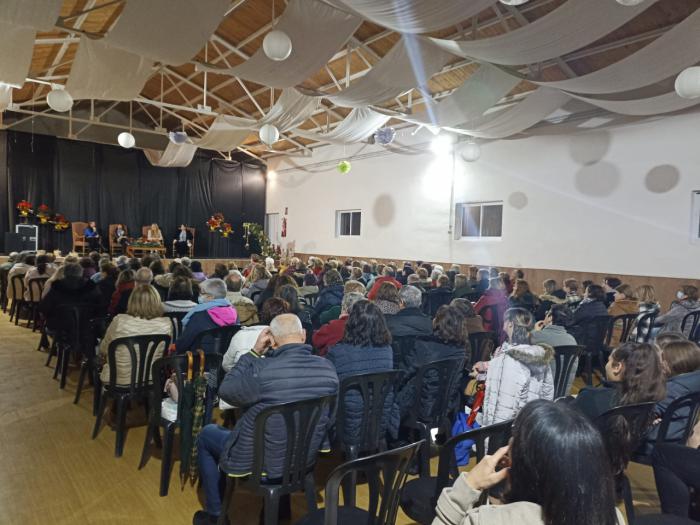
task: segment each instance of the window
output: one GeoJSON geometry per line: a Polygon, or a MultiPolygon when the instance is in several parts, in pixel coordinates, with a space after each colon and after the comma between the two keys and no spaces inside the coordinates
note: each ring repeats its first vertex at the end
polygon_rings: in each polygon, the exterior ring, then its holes
{"type": "Polygon", "coordinates": [[[361,210],[340,210],[336,212],[336,237],[353,236],[359,236],[361,229],[361,210]]]}
{"type": "Polygon", "coordinates": [[[500,238],[502,234],[503,201],[497,202],[467,203],[461,203],[456,205],[456,238],[500,238]]]}
{"type": "Polygon", "coordinates": [[[280,244],[281,240],[280,231],[280,213],[268,213],[265,217],[265,232],[268,237],[273,244],[280,244]]]}
{"type": "Polygon", "coordinates": [[[692,204],[691,217],[690,236],[691,242],[700,244],[700,191],[692,191],[692,204]]]}

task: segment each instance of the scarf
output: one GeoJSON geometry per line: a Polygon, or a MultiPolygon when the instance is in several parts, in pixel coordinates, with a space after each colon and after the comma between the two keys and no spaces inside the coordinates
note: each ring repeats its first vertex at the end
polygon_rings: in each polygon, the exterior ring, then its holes
{"type": "Polygon", "coordinates": [[[198,304],[191,309],[182,320],[183,329],[187,325],[191,317],[196,313],[206,311],[213,308],[220,307],[229,307],[232,305],[227,299],[224,298],[220,299],[216,299],[203,303],[198,304]]]}

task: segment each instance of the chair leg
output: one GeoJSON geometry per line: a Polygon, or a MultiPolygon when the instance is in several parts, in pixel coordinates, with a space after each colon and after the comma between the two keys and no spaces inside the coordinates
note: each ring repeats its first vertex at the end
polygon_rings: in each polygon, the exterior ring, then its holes
{"type": "Polygon", "coordinates": [[[227,525],[228,519],[227,520],[228,512],[229,508],[232,500],[235,487],[235,480],[227,476],[226,479],[226,483],[224,493],[224,497],[222,503],[222,510],[218,520],[217,525],[227,525]]]}
{"type": "Polygon", "coordinates": [[[71,353],[71,348],[68,346],[64,346],[62,354],[62,359],[59,360],[60,368],[60,383],[59,388],[64,390],[66,383],[69,368],[71,353]]]}
{"type": "Polygon", "coordinates": [[[586,352],[585,364],[586,376],[586,382],[587,386],[592,386],[592,375],[593,371],[592,366],[592,356],[590,352],[586,352]]]}
{"type": "Polygon", "coordinates": [[[48,342],[49,344],[48,338],[46,334],[43,329],[41,330],[40,339],[37,347],[37,351],[41,351],[43,347],[44,348],[48,348],[49,346],[48,342]]]}
{"type": "Polygon", "coordinates": [[[430,477],[430,456],[431,444],[430,429],[426,426],[421,424],[419,439],[425,440],[424,445],[420,447],[418,454],[419,468],[419,475],[421,478],[430,477]]]}
{"type": "Polygon", "coordinates": [[[149,459],[151,454],[151,448],[153,440],[155,422],[149,419],[143,446],[142,451],[140,462],[138,468],[140,470],[145,466],[149,459]]]}
{"type": "Polygon", "coordinates": [[[125,397],[120,396],[117,400],[117,422],[115,446],[115,457],[122,457],[126,430],[126,405],[127,401],[125,397]]]}
{"type": "Polygon", "coordinates": [[[310,513],[316,511],[318,508],[316,497],[316,493],[315,480],[313,473],[308,473],[305,479],[304,490],[307,503],[307,512],[310,513]]]}
{"type": "Polygon", "coordinates": [[[78,404],[81,395],[85,380],[90,368],[91,368],[88,359],[83,359],[81,363],[80,372],[79,378],[77,386],[74,400],[74,404],[78,404]]]}
{"type": "Polygon", "coordinates": [[[95,424],[92,435],[92,439],[95,439],[98,434],[100,429],[105,408],[105,404],[108,397],[106,393],[102,393],[100,397],[98,410],[97,411],[95,424]]]}
{"type": "Polygon", "coordinates": [[[56,344],[56,363],[54,369],[53,379],[57,379],[58,375],[60,371],[64,353],[66,350],[65,345],[61,344],[56,344]]]}
{"type": "MultiPolygon", "coordinates": [[[[57,354],[57,345],[55,340],[54,340],[49,347],[48,352],[47,360],[45,364],[46,367],[50,366],[51,361],[52,357],[56,356],[57,354]]],[[[55,375],[54,378],[55,380],[55,375]]]]}
{"type": "Polygon", "coordinates": [[[277,491],[271,490],[265,491],[264,502],[264,525],[278,525],[279,519],[280,496],[277,491]]]}
{"type": "Polygon", "coordinates": [[[622,477],[622,485],[623,497],[628,525],[635,525],[635,514],[632,497],[631,486],[628,478],[623,472],[622,477]]]}
{"type": "Polygon", "coordinates": [[[164,437],[162,455],[160,485],[160,496],[162,497],[167,496],[168,492],[172,463],[173,439],[176,425],[172,422],[164,430],[164,437]]]}
{"type": "MultiPolygon", "coordinates": [[[[350,507],[356,506],[356,495],[357,475],[355,471],[352,471],[345,476],[342,481],[343,500],[345,506],[350,507]]],[[[351,461],[357,459],[358,455],[356,447],[350,446],[348,449],[344,459],[345,462],[351,461]]]]}

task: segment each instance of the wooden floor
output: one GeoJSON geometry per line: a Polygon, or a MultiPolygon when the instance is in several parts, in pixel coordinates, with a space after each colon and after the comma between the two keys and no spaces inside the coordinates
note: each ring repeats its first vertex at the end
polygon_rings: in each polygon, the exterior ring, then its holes
{"type": "MultiPolygon", "coordinates": [[[[94,441],[90,439],[94,419],[91,413],[92,391],[86,390],[79,405],[72,404],[77,372],[72,372],[65,390],[59,390],[57,381],[52,379],[52,369],[45,367],[46,353],[36,351],[39,334],[8,322],[8,316],[0,312],[0,493],[0,524],[29,525],[33,524],[166,525],[190,524],[193,513],[201,507],[196,489],[187,485],[182,491],[176,473],[172,476],[170,494],[163,498],[158,496],[160,460],[154,456],[142,471],[137,470],[145,430],[142,410],[134,410],[129,419],[133,425],[128,432],[123,458],[114,458],[114,432],[106,425],[94,441]]],[[[640,513],[659,510],[651,468],[634,464],[629,469],[635,501],[640,513]]],[[[257,525],[261,503],[258,499],[241,493],[234,499],[233,524],[257,525]]],[[[321,460],[317,478],[320,499],[327,474],[339,462],[335,457],[321,460]]],[[[305,512],[303,495],[292,498],[293,522],[305,512]]],[[[359,487],[358,502],[361,507],[366,500],[365,487],[359,487]]],[[[412,523],[401,511],[397,523],[402,524],[412,523]]]]}

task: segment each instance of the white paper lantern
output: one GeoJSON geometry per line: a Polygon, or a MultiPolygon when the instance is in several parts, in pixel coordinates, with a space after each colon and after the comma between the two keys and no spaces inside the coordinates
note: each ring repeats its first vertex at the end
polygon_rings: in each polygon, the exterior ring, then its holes
{"type": "Polygon", "coordinates": [[[134,136],[129,132],[123,132],[118,135],[117,139],[120,146],[126,149],[134,148],[136,142],[134,136]]]}
{"type": "Polygon", "coordinates": [[[681,72],[676,79],[675,84],[675,88],[676,92],[681,98],[692,99],[700,97],[700,67],[696,66],[694,67],[690,67],[681,72]]]}
{"type": "Polygon", "coordinates": [[[173,143],[177,145],[185,144],[188,140],[188,136],[186,132],[182,131],[175,131],[168,133],[169,140],[173,143]]]}
{"type": "Polygon", "coordinates": [[[47,103],[52,110],[59,112],[68,112],[72,107],[74,102],[72,97],[66,90],[58,88],[53,88],[48,94],[46,98],[47,103]]]}
{"type": "Polygon", "coordinates": [[[473,142],[470,142],[465,144],[462,148],[460,153],[463,160],[467,162],[474,162],[479,159],[481,154],[481,150],[479,145],[473,142]]]}
{"type": "Polygon", "coordinates": [[[277,61],[282,61],[287,59],[290,55],[292,51],[292,43],[290,38],[285,32],[278,30],[271,30],[265,37],[263,41],[263,50],[266,56],[272,60],[277,61]]]}
{"type": "Polygon", "coordinates": [[[259,133],[259,137],[262,142],[267,145],[270,146],[277,142],[279,138],[279,130],[273,125],[269,124],[265,124],[260,128],[259,133]]]}
{"type": "Polygon", "coordinates": [[[646,0],[616,0],[618,3],[624,6],[635,6],[640,4],[646,0]]]}
{"type": "Polygon", "coordinates": [[[528,2],[530,0],[500,0],[501,3],[507,5],[512,6],[516,6],[524,4],[528,2]]]}

